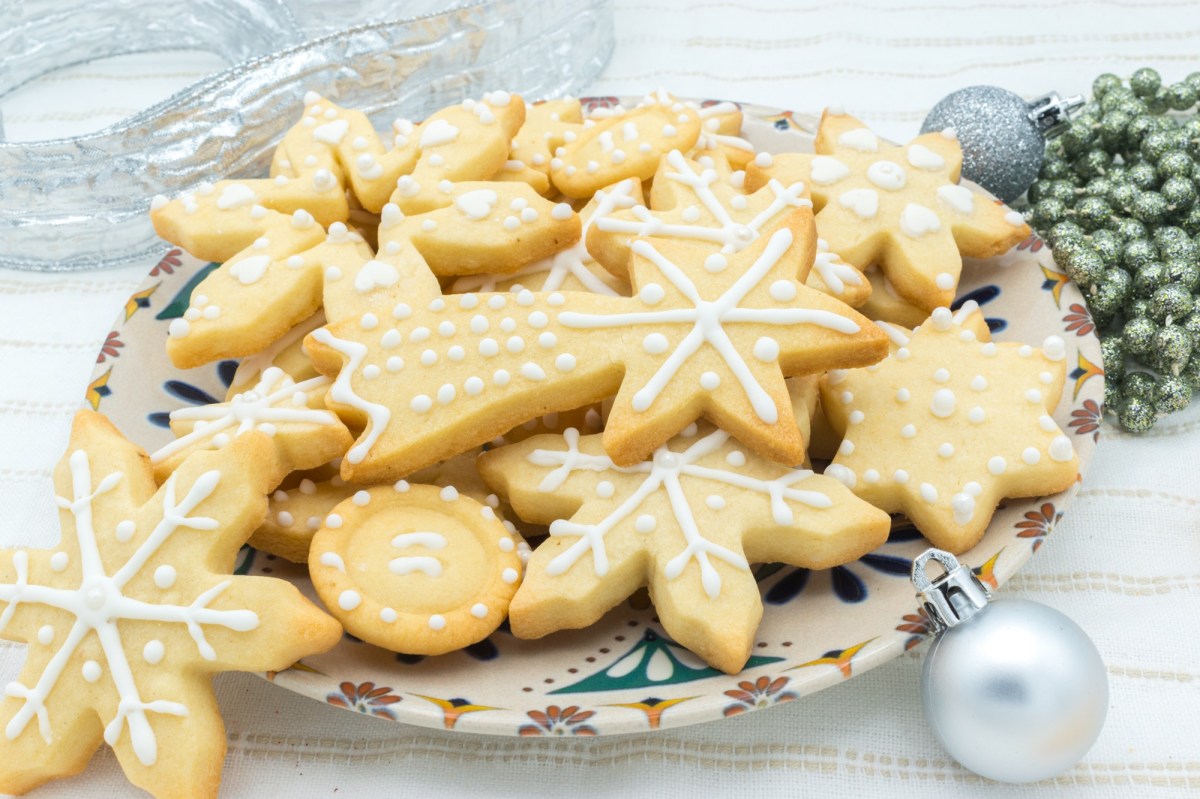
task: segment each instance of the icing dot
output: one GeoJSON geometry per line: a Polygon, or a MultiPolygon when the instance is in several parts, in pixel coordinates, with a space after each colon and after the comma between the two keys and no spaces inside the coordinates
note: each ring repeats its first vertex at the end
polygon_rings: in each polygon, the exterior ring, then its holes
{"type": "Polygon", "coordinates": [[[1027,401],[1031,403],[1040,403],[1042,400],[1042,393],[1036,389],[1028,389],[1024,395],[1027,401]]]}
{"type": "Polygon", "coordinates": [[[1074,453],[1073,446],[1070,440],[1065,436],[1060,435],[1054,438],[1051,443],[1048,450],[1050,458],[1057,462],[1063,462],[1068,461],[1073,457],[1074,453]]]}
{"type": "Polygon", "coordinates": [[[511,568],[505,568],[501,574],[501,579],[507,584],[512,584],[518,579],[519,575],[516,570],[510,567],[511,568]]]}
{"type": "Polygon", "coordinates": [[[701,217],[701,213],[698,207],[691,205],[683,210],[682,217],[685,222],[694,223],[698,221],[701,217]]]}
{"type": "Polygon", "coordinates": [[[1045,432],[1057,432],[1057,425],[1049,415],[1043,414],[1039,418],[1039,427],[1045,432]]]}
{"type": "Polygon", "coordinates": [[[952,457],[955,451],[953,445],[948,442],[943,442],[938,449],[938,455],[943,458],[948,458],[952,457]]]}
{"type": "Polygon", "coordinates": [[[911,353],[906,347],[902,347],[897,350],[896,354],[896,358],[902,361],[906,360],[911,357],[911,353]]]}
{"type": "Polygon", "coordinates": [[[144,647],[143,652],[143,657],[145,661],[151,665],[156,665],[161,662],[165,655],[165,648],[163,644],[160,640],[155,639],[147,642],[144,647]]]}
{"type": "Polygon", "coordinates": [[[543,332],[538,337],[538,345],[544,349],[552,349],[557,345],[558,341],[557,337],[555,334],[548,332],[543,332]]]}
{"type": "Polygon", "coordinates": [[[410,403],[410,408],[415,412],[421,414],[428,412],[433,407],[433,401],[428,395],[421,394],[414,397],[410,403]]]}
{"type": "Polygon", "coordinates": [[[931,484],[927,482],[921,484],[919,489],[921,497],[927,502],[934,503],[938,500],[938,493],[936,488],[931,484]]]}
{"type": "Polygon", "coordinates": [[[177,577],[177,572],[175,568],[168,564],[158,566],[154,573],[153,578],[155,585],[161,589],[167,589],[171,587],[175,584],[177,577]]]}
{"type": "Polygon", "coordinates": [[[441,489],[439,495],[442,500],[448,502],[457,500],[459,496],[459,493],[455,487],[451,486],[446,486],[441,489]]]}
{"type": "Polygon", "coordinates": [[[464,391],[470,396],[476,396],[484,390],[485,384],[483,380],[475,375],[467,379],[464,383],[464,391]]]}
{"type": "Polygon", "coordinates": [[[950,378],[950,374],[948,370],[944,368],[938,368],[933,375],[933,380],[938,383],[947,383],[950,378]]]}
{"type": "Polygon", "coordinates": [[[893,475],[893,479],[896,483],[905,484],[909,481],[909,476],[908,472],[902,469],[897,469],[893,475]]]}
{"type": "Polygon", "coordinates": [[[471,608],[470,613],[475,617],[480,619],[485,618],[488,612],[487,606],[482,603],[475,603],[471,608]]]}
{"type": "Polygon", "coordinates": [[[447,350],[447,357],[453,361],[459,362],[465,359],[466,353],[462,346],[454,345],[447,350]]]}
{"type": "Polygon", "coordinates": [[[713,253],[706,258],[703,265],[706,271],[714,274],[723,271],[728,265],[728,261],[726,257],[719,253],[713,253]]]}
{"type": "Polygon", "coordinates": [[[838,451],[842,455],[851,455],[855,449],[854,443],[851,440],[847,439],[842,441],[838,451]]]}
{"type": "Polygon", "coordinates": [[[51,644],[54,638],[54,628],[49,625],[45,625],[40,627],[37,634],[37,638],[40,644],[47,646],[51,644]]]}
{"type": "Polygon", "coordinates": [[[1054,379],[1053,375],[1047,371],[1043,371],[1039,373],[1039,379],[1042,384],[1048,385],[1052,383],[1054,379]]]}
{"type": "Polygon", "coordinates": [[[980,346],[980,353],[986,357],[994,357],[997,353],[998,350],[996,344],[992,342],[987,342],[980,346]]]}
{"type": "Polygon", "coordinates": [[[986,418],[986,413],[982,407],[978,406],[974,406],[968,413],[968,418],[970,422],[977,424],[984,422],[986,418]]]}
{"type": "Polygon", "coordinates": [[[896,397],[899,402],[904,403],[910,401],[911,397],[910,391],[906,388],[900,388],[897,392],[896,397]]]}
{"type": "Polygon", "coordinates": [[[669,343],[666,337],[659,333],[652,333],[643,338],[643,348],[647,353],[655,355],[664,353],[669,347],[669,343]]]}
{"type": "Polygon", "coordinates": [[[769,292],[771,297],[779,302],[791,302],[797,295],[796,285],[793,281],[781,280],[777,280],[770,285],[769,292]]]}
{"type": "Polygon", "coordinates": [[[445,618],[439,614],[432,614],[428,620],[428,625],[432,630],[439,631],[445,628],[446,622],[445,618]]]}
{"type": "Polygon", "coordinates": [[[404,493],[408,491],[411,485],[405,480],[399,480],[393,486],[394,490],[398,493],[404,493]]]}
{"type": "Polygon", "coordinates": [[[389,372],[394,373],[400,371],[404,365],[403,359],[398,356],[392,356],[387,359],[385,366],[389,372]]]}
{"type": "Polygon", "coordinates": [[[565,203],[559,203],[552,209],[551,214],[552,217],[557,220],[565,220],[571,218],[574,212],[570,205],[565,203]]]}
{"type": "Polygon", "coordinates": [[[955,281],[952,275],[948,273],[943,272],[937,274],[935,278],[935,285],[939,290],[948,291],[954,289],[955,281]]]}
{"type": "Polygon", "coordinates": [[[528,380],[537,381],[541,381],[545,379],[546,375],[543,369],[533,362],[527,362],[521,365],[520,371],[521,375],[528,380]]]}
{"type": "Polygon", "coordinates": [[[499,549],[504,552],[511,552],[516,547],[510,537],[505,537],[498,540],[498,545],[499,549]]]}
{"type": "Polygon", "coordinates": [[[61,572],[65,570],[69,563],[69,555],[64,552],[57,552],[51,557],[50,562],[51,569],[56,572],[61,572]]]}
{"type": "Polygon", "coordinates": [[[837,480],[849,488],[853,488],[857,481],[857,479],[854,471],[840,464],[833,463],[827,467],[824,474],[827,476],[837,480]]]}
{"type": "Polygon", "coordinates": [[[956,406],[956,398],[953,392],[948,389],[938,389],[934,394],[931,402],[930,409],[934,416],[941,418],[947,418],[953,414],[956,406]]]}
{"type": "Polygon", "coordinates": [[[716,389],[720,384],[720,378],[715,372],[707,371],[700,376],[699,383],[702,388],[711,391],[716,389]]]}
{"type": "Polygon", "coordinates": [[[993,456],[988,461],[987,467],[990,473],[994,475],[1002,475],[1006,470],[1007,464],[1006,459],[1000,456],[993,456]]]}
{"type": "Polygon", "coordinates": [[[380,610],[379,616],[381,620],[386,623],[393,623],[399,618],[397,613],[393,608],[385,607],[380,610]]]}
{"type": "Polygon", "coordinates": [[[340,529],[344,524],[342,517],[337,514],[331,513],[325,518],[324,522],[325,526],[331,529],[340,529]]]}
{"type": "Polygon", "coordinates": [[[647,534],[651,532],[656,528],[657,524],[655,517],[649,514],[643,514],[638,516],[635,522],[635,529],[638,533],[647,534]]]}
{"type": "Polygon", "coordinates": [[[96,682],[100,677],[102,673],[101,666],[94,660],[86,660],[82,666],[81,673],[84,680],[90,683],[96,682]]]}
{"type": "Polygon", "coordinates": [[[499,344],[493,338],[485,338],[479,343],[478,348],[479,353],[486,357],[492,357],[499,353],[499,344]]]}
{"type": "Polygon", "coordinates": [[[566,372],[574,369],[576,365],[576,360],[574,356],[569,353],[565,353],[558,355],[555,361],[555,365],[558,370],[566,372]]]}
{"type": "Polygon", "coordinates": [[[338,599],[338,604],[341,609],[345,611],[352,611],[360,605],[361,601],[361,597],[358,592],[348,589],[341,592],[338,599]]]}
{"type": "Polygon", "coordinates": [[[878,483],[880,479],[880,473],[874,469],[867,469],[863,474],[863,479],[865,483],[872,484],[878,483]]]}
{"type": "Polygon", "coordinates": [[[135,523],[131,520],[123,520],[115,527],[115,536],[119,542],[128,542],[133,536],[136,529],[135,523]]]}
{"type": "Polygon", "coordinates": [[[639,298],[645,305],[655,305],[662,301],[665,295],[665,292],[662,286],[656,283],[649,283],[639,291],[639,298]]]}
{"type": "Polygon", "coordinates": [[[746,462],[746,456],[740,451],[735,450],[728,453],[725,458],[726,462],[731,466],[736,467],[744,466],[746,462]]]}
{"type": "Polygon", "coordinates": [[[726,500],[718,495],[714,494],[708,496],[705,501],[706,505],[713,510],[720,510],[726,507],[726,500]]]}
{"type": "Polygon", "coordinates": [[[976,375],[970,382],[970,388],[975,391],[982,392],[988,388],[988,382],[984,376],[980,375],[976,375]]]}
{"type": "Polygon", "coordinates": [[[370,494],[364,490],[360,490],[355,493],[352,498],[353,503],[358,506],[365,506],[370,503],[371,498],[370,494]]]}
{"type": "Polygon", "coordinates": [[[609,481],[601,481],[596,485],[595,490],[597,496],[604,498],[608,498],[614,495],[615,489],[614,485],[609,481]]]}
{"type": "Polygon", "coordinates": [[[438,359],[437,353],[431,349],[426,349],[421,353],[420,362],[425,366],[432,366],[437,363],[438,359]]]}
{"type": "Polygon", "coordinates": [[[903,438],[910,439],[914,438],[916,434],[916,429],[914,425],[910,423],[903,426],[900,431],[900,434],[903,438]]]}
{"type": "Polygon", "coordinates": [[[1062,338],[1055,336],[1049,336],[1044,340],[1042,348],[1046,358],[1053,361],[1062,361],[1065,357],[1065,343],[1062,338]]]}
{"type": "Polygon", "coordinates": [[[852,425],[856,425],[862,423],[865,418],[865,414],[860,410],[854,410],[849,416],[849,423],[852,425]]]}
{"type": "Polygon", "coordinates": [[[501,386],[505,386],[511,381],[511,375],[507,370],[501,369],[495,371],[492,378],[495,385],[501,386]]]}
{"type": "Polygon", "coordinates": [[[1028,345],[1022,345],[1018,350],[1018,355],[1023,358],[1029,358],[1033,356],[1034,351],[1032,347],[1028,345]]]}
{"type": "Polygon", "coordinates": [[[753,346],[753,353],[756,359],[765,362],[773,362],[777,360],[779,355],[780,349],[778,342],[774,339],[769,337],[760,337],[753,346]]]}
{"type": "Polygon", "coordinates": [[[1035,447],[1027,447],[1022,454],[1022,460],[1028,465],[1035,465],[1041,460],[1041,454],[1035,447]]]}
{"type": "Polygon", "coordinates": [[[516,354],[522,352],[525,348],[525,343],[523,338],[519,336],[511,336],[506,343],[506,349],[511,353],[516,354]]]}

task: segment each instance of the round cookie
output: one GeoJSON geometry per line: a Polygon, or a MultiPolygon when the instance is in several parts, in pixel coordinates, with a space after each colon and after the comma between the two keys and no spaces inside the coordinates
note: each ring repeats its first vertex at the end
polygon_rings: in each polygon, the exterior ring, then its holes
{"type": "Polygon", "coordinates": [[[393,487],[376,487],[360,491],[337,506],[313,539],[309,559],[310,575],[318,596],[352,635],[397,653],[432,655],[455,651],[485,638],[501,624],[521,579],[522,565],[519,543],[491,509],[449,487],[414,485],[401,481],[393,487]]]}

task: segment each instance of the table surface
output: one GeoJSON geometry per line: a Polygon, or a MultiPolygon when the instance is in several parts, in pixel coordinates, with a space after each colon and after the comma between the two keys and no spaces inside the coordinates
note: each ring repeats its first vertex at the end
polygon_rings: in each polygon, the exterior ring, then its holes
{"type": "MultiPolygon", "coordinates": [[[[324,706],[247,675],[222,675],[215,683],[230,738],[222,796],[361,796],[378,794],[520,796],[554,793],[625,795],[652,790],[660,796],[728,795],[983,796],[1195,796],[1200,790],[1200,494],[1196,479],[1200,410],[1196,405],[1137,438],[1105,425],[1104,438],[1076,501],[1030,564],[1006,586],[1002,595],[1029,598],[1064,610],[1090,633],[1107,662],[1112,695],[1107,727],[1086,760],[1058,778],[1024,788],[984,782],[947,759],[921,718],[918,680],[925,647],[818,695],[760,713],[688,728],[599,739],[492,739],[397,725],[324,706]]],[[[1032,98],[1052,88],[1065,93],[1087,92],[1095,74],[1152,65],[1173,81],[1200,67],[1200,26],[1191,3],[1061,0],[998,3],[925,0],[854,2],[619,0],[616,54],[592,94],[637,94],[661,85],[680,95],[730,98],[807,111],[837,102],[892,139],[910,138],[931,104],[961,86],[989,82],[1032,98]]],[[[0,272],[0,546],[42,545],[58,536],[50,473],[66,442],[69,423],[114,316],[144,275],[129,268],[67,276],[0,272]]],[[[81,133],[115,121],[224,65],[205,53],[155,53],[80,65],[38,79],[0,101],[7,138],[32,139],[81,133]]],[[[37,797],[76,797],[132,794],[110,752],[103,748],[84,775],[39,789],[37,797]]],[[[0,641],[0,685],[16,676],[23,648],[0,641]]]]}

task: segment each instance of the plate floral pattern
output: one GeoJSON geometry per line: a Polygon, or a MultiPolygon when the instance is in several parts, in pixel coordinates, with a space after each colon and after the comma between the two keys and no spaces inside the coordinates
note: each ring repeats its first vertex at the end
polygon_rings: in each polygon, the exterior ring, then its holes
{"type": "MultiPolygon", "coordinates": [[[[930,634],[929,620],[919,608],[908,579],[911,562],[928,545],[909,524],[898,520],[886,545],[853,563],[817,572],[769,563],[755,567],[766,609],[752,659],[738,676],[717,672],[665,636],[644,593],[634,596],[593,627],[531,642],[515,639],[505,625],[489,638],[462,651],[437,657],[395,655],[347,636],[334,650],[264,677],[279,685],[343,709],[385,719],[466,732],[526,736],[590,736],[662,729],[728,717],[795,700],[855,676],[914,647],[930,634]]],[[[237,362],[222,361],[191,370],[177,370],[167,360],[164,345],[170,320],[182,314],[194,286],[214,267],[173,249],[150,269],[144,284],[131,297],[100,350],[85,403],[107,414],[131,438],[149,450],[171,440],[166,417],[175,408],[218,401],[231,381],[237,362]]],[[[997,339],[1037,342],[1054,333],[1067,341],[1069,379],[1055,419],[1069,433],[1085,467],[1099,438],[1104,379],[1097,337],[1082,297],[1035,235],[1003,256],[966,264],[957,302],[978,301],[997,339]]],[[[1050,535],[1078,486],[1056,496],[1010,501],[998,510],[982,542],[962,557],[991,588],[1000,588],[1050,535]]],[[[811,150],[816,117],[744,104],[746,138],[766,151],[811,150]]],[[[313,598],[305,569],[247,547],[238,565],[238,572],[288,578],[313,598]]],[[[585,99],[589,107],[613,106],[618,97],[585,99]]]]}

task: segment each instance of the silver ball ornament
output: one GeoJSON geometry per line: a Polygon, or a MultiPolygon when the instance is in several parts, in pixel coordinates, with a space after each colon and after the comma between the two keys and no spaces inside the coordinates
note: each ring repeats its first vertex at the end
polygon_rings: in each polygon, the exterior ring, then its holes
{"type": "Polygon", "coordinates": [[[963,149],[963,176],[977,183],[1005,202],[1010,202],[1020,197],[1037,178],[1045,153],[1045,138],[1059,131],[1070,110],[1082,104],[1082,98],[1060,99],[1054,92],[1031,103],[1010,91],[995,86],[973,86],[956,91],[939,101],[930,112],[921,127],[921,133],[940,132],[953,129],[963,149]]]}
{"type": "Polygon", "coordinates": [[[927,653],[922,676],[922,699],[926,717],[939,742],[961,765],[982,776],[1007,783],[1024,783],[1050,778],[1067,770],[1090,750],[1103,727],[1108,705],[1107,669],[1094,645],[1083,630],[1061,612],[1040,603],[1017,599],[990,601],[986,590],[971,571],[948,553],[932,549],[914,562],[914,580],[933,620],[944,628],[927,653]],[[928,559],[939,560],[947,573],[931,584],[923,573],[928,559]]]}

